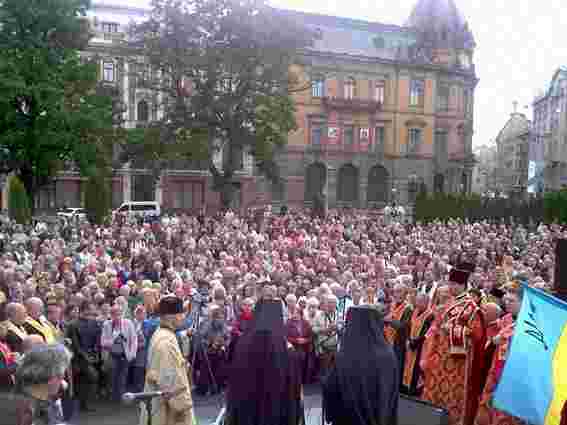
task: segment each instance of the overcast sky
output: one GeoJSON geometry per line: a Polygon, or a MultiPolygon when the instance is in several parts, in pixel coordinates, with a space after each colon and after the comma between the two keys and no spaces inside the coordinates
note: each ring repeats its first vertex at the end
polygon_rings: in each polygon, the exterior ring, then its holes
{"type": "MultiPolygon", "coordinates": [[[[475,96],[475,134],[473,140],[475,146],[484,144],[495,138],[512,111],[514,101],[518,102],[518,111],[526,113],[531,120],[531,109],[524,109],[524,105],[530,105],[537,91],[543,89],[550,80],[554,71],[561,65],[567,65],[567,38],[564,31],[567,26],[567,4],[561,0],[485,0],[479,1],[455,0],[458,7],[468,21],[477,43],[477,47],[474,60],[480,81],[475,96]]],[[[271,0],[272,4],[283,8],[396,24],[404,24],[417,0],[360,0],[356,1],[332,0],[271,0]]],[[[107,3],[147,4],[147,0],[102,0],[107,3]]]]}

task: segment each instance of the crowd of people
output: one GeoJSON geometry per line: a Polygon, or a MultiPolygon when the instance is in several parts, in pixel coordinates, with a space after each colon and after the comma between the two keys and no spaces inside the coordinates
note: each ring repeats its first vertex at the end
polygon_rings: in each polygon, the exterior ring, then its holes
{"type": "Polygon", "coordinates": [[[542,225],[533,229],[501,224],[457,222],[420,224],[403,224],[359,211],[330,211],[323,217],[314,217],[307,211],[289,211],[276,215],[269,207],[260,213],[237,214],[231,211],[208,216],[179,215],[146,222],[119,221],[106,227],[87,224],[46,225],[30,228],[3,222],[5,237],[0,270],[0,360],[2,387],[14,386],[16,368],[33,342],[64,343],[74,355],[65,377],[69,384],[62,398],[66,419],[80,411],[91,411],[95,400],[107,398],[118,403],[125,391],[143,391],[150,341],[160,322],[158,305],[164,296],[172,294],[181,301],[185,321],[175,330],[180,350],[189,367],[188,378],[198,395],[221,393],[227,384],[238,341],[252,324],[255,307],[262,299],[281,302],[286,339],[301,363],[300,378],[303,385],[322,381],[333,368],[354,306],[373,305],[385,316],[384,338],[393,347],[398,363],[400,390],[448,410],[451,424],[488,425],[522,423],[491,407],[491,396],[500,375],[522,297],[522,282],[551,292],[554,269],[554,240],[565,235],[560,225],[542,225]]]}

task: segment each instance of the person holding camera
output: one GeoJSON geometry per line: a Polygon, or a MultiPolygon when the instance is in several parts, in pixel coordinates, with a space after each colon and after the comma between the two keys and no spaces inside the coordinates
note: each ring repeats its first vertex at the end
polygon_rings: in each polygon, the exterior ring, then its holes
{"type": "Polygon", "coordinates": [[[2,412],[4,418],[8,419],[8,423],[14,423],[18,425],[48,425],[62,423],[63,417],[60,400],[61,389],[66,385],[64,378],[65,372],[70,365],[72,354],[64,345],[58,344],[49,345],[39,340],[39,344],[33,345],[30,349],[22,358],[18,365],[15,375],[14,402],[2,412]],[[15,422],[11,420],[14,415],[15,422]],[[16,412],[11,412],[12,407],[16,412]]]}
{"type": "Polygon", "coordinates": [[[109,357],[109,361],[111,368],[112,401],[120,402],[122,396],[126,391],[126,387],[130,363],[136,358],[137,351],[138,337],[134,325],[131,320],[123,318],[122,309],[119,304],[114,304],[111,308],[111,319],[106,321],[103,325],[101,339],[101,346],[103,350],[109,357]]]}

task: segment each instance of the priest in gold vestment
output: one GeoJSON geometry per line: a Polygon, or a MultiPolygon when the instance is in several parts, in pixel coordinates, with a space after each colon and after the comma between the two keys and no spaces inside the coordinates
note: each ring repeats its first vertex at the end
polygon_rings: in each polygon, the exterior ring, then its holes
{"type": "MultiPolygon", "coordinates": [[[[184,317],[182,300],[173,296],[168,296],[161,299],[159,304],[160,322],[160,327],[154,334],[150,342],[148,359],[146,371],[145,392],[160,391],[166,392],[167,396],[154,398],[152,402],[152,425],[190,425],[195,424],[190,383],[188,377],[188,364],[181,351],[175,332],[181,325],[184,317]]],[[[147,425],[147,412],[145,406],[141,406],[140,425],[147,425]]]]}

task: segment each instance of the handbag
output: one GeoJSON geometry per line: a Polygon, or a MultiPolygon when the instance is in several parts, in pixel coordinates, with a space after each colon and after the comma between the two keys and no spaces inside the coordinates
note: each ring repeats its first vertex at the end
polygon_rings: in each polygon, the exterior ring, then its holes
{"type": "MultiPolygon", "coordinates": [[[[110,349],[110,353],[114,356],[121,356],[125,355],[125,351],[124,344],[125,338],[122,333],[121,331],[113,340],[113,341],[112,345],[110,349]]],[[[122,322],[120,322],[120,330],[122,330],[122,322]]]]}
{"type": "Polygon", "coordinates": [[[119,334],[114,340],[112,345],[110,351],[113,356],[122,356],[125,354],[124,343],[124,338],[122,334],[119,334]]]}

